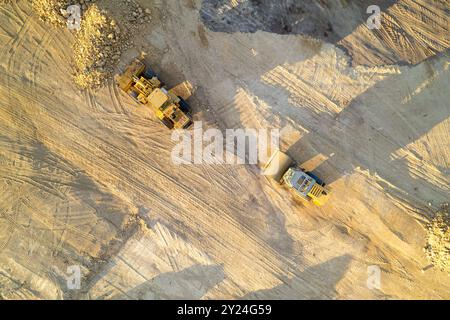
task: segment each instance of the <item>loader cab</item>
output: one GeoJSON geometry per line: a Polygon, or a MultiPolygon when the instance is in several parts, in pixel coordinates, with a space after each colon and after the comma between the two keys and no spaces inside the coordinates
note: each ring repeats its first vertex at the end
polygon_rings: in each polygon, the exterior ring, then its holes
{"type": "Polygon", "coordinates": [[[165,126],[171,129],[186,129],[192,124],[192,120],[190,116],[186,113],[181,110],[179,103],[180,99],[163,88],[156,88],[148,97],[148,101],[150,105],[154,110],[156,115],[165,126]]]}

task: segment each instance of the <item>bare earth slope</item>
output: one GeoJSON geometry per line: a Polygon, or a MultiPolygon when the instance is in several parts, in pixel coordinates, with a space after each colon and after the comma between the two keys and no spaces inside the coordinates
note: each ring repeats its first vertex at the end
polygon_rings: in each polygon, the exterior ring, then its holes
{"type": "MultiPolygon", "coordinates": [[[[147,110],[136,106],[111,83],[97,92],[78,89],[70,78],[73,36],[68,30],[52,28],[37,19],[27,1],[19,0],[0,6],[0,298],[49,299],[97,298],[162,299],[262,298],[331,299],[358,298],[450,298],[450,279],[447,272],[431,267],[422,249],[426,241],[426,225],[433,212],[449,199],[449,110],[448,7],[444,1],[402,0],[385,7],[383,13],[389,23],[373,33],[363,23],[335,37],[333,41],[318,40],[303,34],[280,34],[262,30],[215,30],[202,21],[200,0],[139,1],[144,8],[151,8],[152,17],[121,58],[122,65],[142,51],[170,87],[188,79],[196,89],[189,103],[194,107],[195,119],[204,121],[204,127],[231,128],[282,128],[282,147],[305,168],[316,170],[334,190],[328,203],[321,208],[295,201],[288,191],[259,175],[257,166],[195,165],[174,166],[169,158],[175,141],[147,110]],[[67,267],[80,264],[83,277],[80,290],[68,290],[66,280],[67,267]],[[381,289],[367,288],[367,267],[373,265],[381,267],[381,289]]],[[[99,5],[120,21],[120,10],[101,1],[99,5]]],[[[341,8],[344,18],[350,16],[348,9],[341,8]]]]}

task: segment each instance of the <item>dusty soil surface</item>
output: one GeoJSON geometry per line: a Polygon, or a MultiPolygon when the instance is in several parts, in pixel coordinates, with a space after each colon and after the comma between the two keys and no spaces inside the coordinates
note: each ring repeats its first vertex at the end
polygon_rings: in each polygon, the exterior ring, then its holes
{"type": "MultiPolygon", "coordinates": [[[[212,1],[186,0],[140,0],[141,7],[151,9],[150,19],[144,21],[121,54],[117,71],[141,53],[170,87],[187,80],[195,90],[189,102],[205,128],[281,128],[283,148],[305,168],[316,172],[333,190],[329,201],[323,208],[296,201],[287,190],[261,177],[257,165],[173,165],[171,132],[162,127],[149,111],[133,103],[110,81],[101,90],[81,89],[72,80],[75,33],[63,28],[54,28],[39,20],[28,1],[18,0],[0,5],[0,298],[64,299],[169,299],[257,298],[326,299],[365,298],[384,299],[426,298],[450,299],[450,279],[448,273],[431,264],[424,251],[427,239],[427,226],[442,203],[449,200],[449,60],[448,5],[446,1],[404,0],[383,3],[383,28],[373,31],[364,24],[364,2],[341,1],[329,9],[320,2],[286,11],[289,29],[278,23],[277,15],[267,8],[269,1],[218,1],[233,27],[223,26],[212,1]],[[67,267],[81,266],[81,289],[72,291],[67,285],[67,267]],[[368,267],[375,265],[381,269],[380,288],[368,287],[368,267]],[[240,8],[255,17],[253,24],[241,17],[240,8]],[[299,27],[291,26],[304,15],[307,22],[299,27]],[[305,17],[310,13],[321,12],[314,19],[305,17]]],[[[112,20],[124,25],[123,1],[96,1],[112,20]]]]}

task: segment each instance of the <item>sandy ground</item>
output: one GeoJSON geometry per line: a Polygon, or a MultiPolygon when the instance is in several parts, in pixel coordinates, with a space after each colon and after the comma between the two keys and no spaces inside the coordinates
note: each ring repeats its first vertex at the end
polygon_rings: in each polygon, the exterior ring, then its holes
{"type": "Polygon", "coordinates": [[[170,155],[175,142],[149,111],[136,106],[111,83],[97,92],[77,89],[70,76],[72,35],[68,30],[51,28],[34,16],[27,1],[17,0],[0,8],[0,297],[7,299],[119,299],[213,299],[217,298],[334,299],[357,298],[367,299],[450,298],[450,275],[429,265],[423,251],[428,219],[449,196],[449,60],[448,5],[445,1],[417,0],[394,1],[383,8],[384,28],[373,32],[353,18],[348,0],[340,2],[341,18],[351,23],[329,41],[302,34],[281,34],[267,30],[215,30],[201,19],[201,0],[139,1],[144,8],[152,8],[152,20],[134,40],[135,46],[121,55],[122,66],[141,52],[170,87],[186,80],[196,89],[190,100],[197,120],[204,121],[204,127],[229,128],[281,128],[283,148],[305,168],[315,170],[334,190],[325,207],[295,201],[287,190],[265,179],[254,165],[172,165],[170,155]],[[71,265],[82,266],[81,290],[68,290],[65,271],[71,265]],[[368,265],[381,268],[381,288],[367,288],[368,265]]]}

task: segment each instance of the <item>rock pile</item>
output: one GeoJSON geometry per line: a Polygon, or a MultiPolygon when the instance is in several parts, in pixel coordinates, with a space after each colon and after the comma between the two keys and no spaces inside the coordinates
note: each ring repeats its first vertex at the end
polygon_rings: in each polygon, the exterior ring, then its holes
{"type": "Polygon", "coordinates": [[[74,80],[81,88],[96,88],[104,84],[107,79],[109,79],[120,57],[121,49],[120,43],[121,39],[120,29],[115,21],[109,18],[93,3],[84,13],[80,30],[76,32],[75,39],[73,46],[75,70],[74,71],[74,80]]]}
{"type": "Polygon", "coordinates": [[[449,205],[445,203],[428,226],[427,244],[424,250],[428,258],[433,265],[450,274],[450,214],[449,205]]]}
{"type": "Polygon", "coordinates": [[[61,15],[61,10],[64,10],[69,5],[69,1],[65,0],[32,0],[32,7],[42,21],[44,21],[56,26],[62,26],[66,24],[66,20],[62,14],[61,15]]]}
{"type": "Polygon", "coordinates": [[[134,45],[131,37],[137,34],[139,29],[143,25],[151,20],[151,10],[142,8],[135,0],[121,0],[104,2],[93,0],[32,0],[32,7],[42,20],[59,27],[65,27],[70,14],[67,9],[69,5],[78,5],[81,10],[81,26],[79,30],[74,29],[75,40],[73,45],[74,59],[74,70],[73,74],[75,82],[82,88],[97,88],[105,84],[111,77],[123,51],[134,45]],[[115,20],[109,17],[109,7],[120,14],[115,20]]]}

